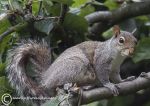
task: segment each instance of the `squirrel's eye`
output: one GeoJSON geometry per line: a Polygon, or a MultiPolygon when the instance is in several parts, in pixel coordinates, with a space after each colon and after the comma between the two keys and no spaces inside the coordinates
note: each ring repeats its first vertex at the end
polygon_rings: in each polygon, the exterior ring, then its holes
{"type": "Polygon", "coordinates": [[[120,37],[119,42],[120,43],[124,43],[125,40],[124,37],[120,37]]]}

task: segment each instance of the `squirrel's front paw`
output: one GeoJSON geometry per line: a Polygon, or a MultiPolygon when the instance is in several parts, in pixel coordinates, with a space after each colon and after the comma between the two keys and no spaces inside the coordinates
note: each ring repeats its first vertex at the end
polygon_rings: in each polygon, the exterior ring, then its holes
{"type": "Polygon", "coordinates": [[[130,81],[134,80],[135,79],[137,78],[134,76],[129,76],[131,77],[127,77],[127,78],[123,80],[123,82],[130,81]]]}
{"type": "Polygon", "coordinates": [[[71,83],[66,83],[68,84],[64,84],[64,91],[65,89],[68,93],[69,92],[73,94],[77,94],[79,92],[80,88],[80,86],[79,88],[75,82],[75,84],[71,83]]]}
{"type": "Polygon", "coordinates": [[[147,78],[145,79],[150,79],[150,78],[146,72],[142,72],[140,75],[140,77],[147,78]]]}
{"type": "Polygon", "coordinates": [[[117,87],[112,83],[108,83],[103,86],[106,87],[111,90],[114,96],[120,95],[119,94],[117,87]]]}

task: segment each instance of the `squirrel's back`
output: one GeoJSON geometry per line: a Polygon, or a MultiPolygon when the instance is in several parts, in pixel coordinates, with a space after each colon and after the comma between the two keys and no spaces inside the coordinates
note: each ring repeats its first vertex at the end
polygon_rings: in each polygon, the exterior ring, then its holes
{"type": "Polygon", "coordinates": [[[91,70],[90,68],[88,72],[87,66],[93,63],[94,53],[95,49],[100,42],[92,41],[86,41],[84,42],[83,42],[67,49],[61,54],[59,56],[51,65],[45,73],[43,73],[42,81],[43,86],[47,87],[48,88],[55,88],[62,85],[67,84],[65,83],[76,82],[81,83],[81,86],[84,83],[90,83],[94,81],[95,80],[94,73],[95,72],[89,71],[91,70]],[[78,75],[84,73],[84,70],[87,77],[85,78],[82,77],[82,80],[78,81],[77,82],[78,78],[79,77],[83,75],[78,75]],[[73,77],[77,75],[79,76],[77,77],[73,77]],[[89,81],[89,79],[91,80],[93,81],[89,81]]]}
{"type": "Polygon", "coordinates": [[[75,56],[80,57],[81,55],[81,58],[84,57],[88,58],[90,61],[90,58],[93,58],[88,56],[93,56],[94,54],[95,49],[100,42],[94,41],[86,41],[84,42],[83,42],[67,49],[61,54],[60,55],[55,61],[60,60],[61,60],[73,57],[75,56]]]}

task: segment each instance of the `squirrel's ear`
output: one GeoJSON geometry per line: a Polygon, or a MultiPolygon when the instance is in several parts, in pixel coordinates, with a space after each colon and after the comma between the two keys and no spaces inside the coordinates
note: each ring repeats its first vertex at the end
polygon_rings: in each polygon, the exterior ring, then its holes
{"type": "Polygon", "coordinates": [[[117,25],[116,24],[113,28],[113,32],[115,37],[117,37],[120,33],[120,27],[117,25]]]}

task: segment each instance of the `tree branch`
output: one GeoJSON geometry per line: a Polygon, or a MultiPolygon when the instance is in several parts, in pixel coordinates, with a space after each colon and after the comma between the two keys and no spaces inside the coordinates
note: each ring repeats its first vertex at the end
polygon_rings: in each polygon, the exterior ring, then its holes
{"type": "Polygon", "coordinates": [[[140,2],[125,5],[121,7],[116,10],[112,11],[103,11],[95,12],[91,14],[90,14],[85,17],[87,21],[88,21],[90,25],[91,24],[96,23],[88,30],[92,33],[96,34],[100,34],[105,31],[109,28],[115,24],[116,24],[126,19],[127,19],[138,16],[143,15],[145,15],[150,14],[150,1],[144,1],[146,2],[142,2],[138,3],[140,2]]]}
{"type": "MultiPolygon", "coordinates": [[[[140,90],[145,89],[150,87],[150,72],[145,75],[147,75],[145,79],[145,77],[139,77],[136,79],[132,81],[125,82],[117,84],[116,85],[118,86],[120,95],[125,95],[129,94],[134,93],[140,90]]],[[[113,97],[113,96],[109,89],[108,89],[104,87],[100,88],[98,88],[87,91],[83,91],[82,97],[82,101],[81,104],[86,104],[96,101],[109,98],[113,97]]]]}
{"type": "MultiPolygon", "coordinates": [[[[74,96],[71,96],[66,100],[63,99],[65,98],[60,98],[64,100],[63,101],[64,102],[60,103],[60,106],[65,106],[69,103],[70,106],[77,106],[78,104],[81,105],[87,104],[92,102],[97,101],[104,99],[112,98],[113,96],[112,92],[107,88],[105,87],[99,87],[101,88],[96,88],[91,90],[85,91],[81,90],[77,89],[79,90],[75,89],[78,90],[74,92],[76,92],[74,96]]],[[[136,79],[132,81],[125,82],[117,84],[115,85],[117,86],[119,91],[119,95],[126,95],[135,93],[140,90],[148,88],[150,88],[150,72],[148,73],[142,72],[140,76],[136,79]]]]}
{"type": "Polygon", "coordinates": [[[28,24],[26,23],[20,23],[16,25],[11,27],[6,31],[0,35],[0,43],[3,39],[4,38],[8,35],[16,31],[22,30],[21,29],[26,27],[28,24]]]}
{"type": "MultiPolygon", "coordinates": [[[[68,101],[70,106],[77,106],[78,104],[81,105],[87,104],[95,101],[99,101],[99,100],[112,98],[113,96],[112,92],[107,88],[105,87],[99,87],[101,88],[97,88],[85,91],[77,89],[79,90],[75,91],[76,92],[74,96],[69,96],[71,97],[66,100],[63,100],[63,101],[60,106],[66,106],[67,103],[68,105],[68,101]]],[[[136,79],[132,81],[124,82],[117,84],[116,85],[118,89],[119,93],[119,95],[126,95],[135,93],[140,90],[147,89],[145,88],[150,88],[150,72],[147,73],[143,72],[142,72],[140,76],[136,79]]]]}

